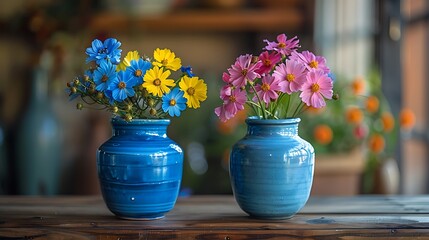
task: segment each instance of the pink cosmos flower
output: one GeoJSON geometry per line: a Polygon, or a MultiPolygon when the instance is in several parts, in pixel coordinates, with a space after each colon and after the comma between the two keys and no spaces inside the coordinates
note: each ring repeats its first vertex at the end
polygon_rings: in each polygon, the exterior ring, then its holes
{"type": "Polygon", "coordinates": [[[291,93],[299,91],[304,83],[306,82],[305,66],[301,63],[293,60],[286,60],[286,64],[282,63],[275,68],[273,75],[279,82],[280,90],[281,92],[291,94],[291,93]]]}
{"type": "Polygon", "coordinates": [[[235,63],[228,70],[229,75],[230,73],[230,80],[234,86],[238,87],[242,87],[246,85],[248,80],[249,81],[253,81],[255,78],[259,78],[261,76],[255,71],[261,66],[261,62],[259,61],[256,63],[252,63],[252,55],[248,54],[244,55],[242,55],[237,58],[235,63]]]}
{"type": "Polygon", "coordinates": [[[233,88],[231,85],[226,85],[222,87],[220,91],[220,98],[223,99],[229,98],[231,96],[233,88]]]}
{"type": "Polygon", "coordinates": [[[231,113],[226,110],[225,104],[221,105],[223,106],[217,107],[215,109],[215,113],[219,118],[222,122],[225,122],[235,116],[231,113]]]}
{"type": "Polygon", "coordinates": [[[224,102],[222,106],[215,109],[215,112],[218,117],[223,121],[225,121],[229,119],[234,116],[239,110],[243,110],[244,109],[244,105],[247,99],[246,94],[246,92],[239,89],[233,89],[230,96],[224,99],[224,102]]]}
{"type": "Polygon", "coordinates": [[[303,85],[301,91],[300,97],[304,103],[315,108],[321,108],[327,105],[326,104],[324,98],[328,99],[332,99],[333,91],[333,82],[329,76],[321,70],[313,70],[308,72],[306,76],[307,80],[303,85]]]}
{"type": "Polygon", "coordinates": [[[290,55],[293,51],[299,47],[299,41],[297,37],[296,36],[288,40],[285,34],[281,34],[277,36],[277,41],[279,42],[269,42],[267,39],[263,41],[267,43],[267,45],[264,50],[273,50],[284,55],[290,55]]]}
{"type": "MultiPolygon", "coordinates": [[[[279,81],[276,80],[273,76],[269,75],[264,75],[262,79],[261,84],[256,85],[255,87],[256,93],[260,99],[267,104],[271,103],[271,99],[274,100],[278,98],[278,95],[276,91],[280,91],[279,81]]],[[[254,100],[258,101],[255,95],[254,100]]]]}
{"type": "Polygon", "coordinates": [[[268,51],[264,51],[258,57],[261,62],[261,66],[257,71],[257,73],[261,74],[265,73],[269,73],[273,68],[281,59],[281,55],[276,52],[273,52],[269,53],[268,51]]]}
{"type": "Polygon", "coordinates": [[[306,67],[309,71],[314,69],[318,69],[323,70],[324,73],[329,74],[330,70],[326,65],[326,60],[324,57],[320,56],[315,56],[312,52],[308,51],[303,51],[301,54],[295,51],[291,53],[291,55],[290,59],[292,60],[299,61],[305,64],[306,67]]]}
{"type": "Polygon", "coordinates": [[[228,73],[224,72],[222,76],[222,80],[226,83],[228,84],[231,83],[231,77],[228,73]]]}
{"type": "Polygon", "coordinates": [[[220,95],[221,99],[225,99],[227,97],[231,96],[231,92],[233,88],[231,84],[231,78],[229,74],[225,72],[224,72],[222,76],[222,80],[228,85],[223,86],[220,92],[220,95]]]}

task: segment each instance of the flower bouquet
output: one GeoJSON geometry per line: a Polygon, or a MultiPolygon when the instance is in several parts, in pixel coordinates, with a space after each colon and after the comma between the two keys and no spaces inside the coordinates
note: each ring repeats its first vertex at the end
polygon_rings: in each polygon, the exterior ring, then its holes
{"type": "Polygon", "coordinates": [[[222,121],[226,121],[236,115],[238,111],[243,110],[246,103],[253,112],[253,114],[264,119],[282,119],[295,117],[308,107],[321,108],[326,106],[325,99],[332,99],[333,95],[333,81],[329,75],[330,71],[327,65],[324,57],[316,55],[309,51],[298,52],[297,49],[300,47],[298,38],[294,37],[289,40],[284,33],[277,36],[277,41],[271,42],[265,39],[266,45],[263,52],[256,56],[249,54],[242,55],[238,57],[233,65],[223,74],[222,79],[225,84],[220,91],[220,97],[223,101],[222,106],[216,108],[215,113],[222,121]]]}
{"type": "MultiPolygon", "coordinates": [[[[132,119],[155,119],[178,116],[188,107],[196,109],[200,107],[200,102],[207,99],[207,85],[203,80],[194,75],[190,66],[182,66],[181,61],[170,49],[155,49],[152,58],[140,54],[136,51],[130,51],[121,62],[121,43],[112,37],[103,42],[97,39],[93,41],[91,47],[86,49],[87,58],[85,62],[89,63],[89,68],[84,75],[75,79],[67,84],[70,98],[74,99],[80,97],[86,105],[99,104],[104,109],[128,121],[132,119]]],[[[79,102],[76,108],[81,109],[86,106],[79,102]]]]}

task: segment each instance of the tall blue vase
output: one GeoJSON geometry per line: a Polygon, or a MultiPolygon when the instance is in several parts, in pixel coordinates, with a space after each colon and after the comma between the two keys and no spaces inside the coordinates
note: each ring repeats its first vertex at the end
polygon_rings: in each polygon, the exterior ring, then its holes
{"type": "Polygon", "coordinates": [[[120,218],[140,220],[148,220],[161,218],[174,207],[179,191],[182,177],[183,165],[183,152],[179,145],[167,137],[167,128],[170,123],[169,119],[138,119],[127,122],[118,118],[112,118],[113,136],[99,147],[97,154],[97,162],[98,174],[103,197],[106,204],[110,211],[120,218]]]}
{"type": "Polygon", "coordinates": [[[299,118],[272,120],[267,120],[250,117],[246,121],[248,127],[246,136],[234,145],[230,157],[230,179],[235,198],[241,209],[252,217],[264,219],[286,219],[295,215],[306,203],[310,194],[313,178],[315,153],[311,144],[299,137],[298,130],[299,118]]]}

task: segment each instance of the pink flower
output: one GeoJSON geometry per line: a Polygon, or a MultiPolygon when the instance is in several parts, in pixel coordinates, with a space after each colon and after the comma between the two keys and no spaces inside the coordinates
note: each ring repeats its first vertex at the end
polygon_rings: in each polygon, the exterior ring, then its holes
{"type": "MultiPolygon", "coordinates": [[[[272,100],[278,99],[278,95],[276,91],[280,91],[279,81],[276,80],[273,76],[269,75],[264,75],[261,82],[262,83],[255,86],[256,93],[260,99],[267,104],[269,104],[272,98],[272,100]]],[[[254,100],[258,101],[255,95],[254,100]]]]}
{"type": "Polygon", "coordinates": [[[276,52],[272,52],[270,53],[266,51],[264,51],[259,55],[259,59],[261,62],[261,67],[257,71],[259,74],[268,73],[272,70],[275,65],[281,60],[281,55],[276,52]]]}
{"type": "Polygon", "coordinates": [[[222,80],[226,83],[228,84],[231,83],[231,77],[228,73],[224,72],[222,76],[222,80]]]}
{"type": "Polygon", "coordinates": [[[242,55],[237,58],[235,63],[228,70],[228,71],[230,75],[230,80],[234,86],[238,87],[242,87],[246,85],[248,81],[252,81],[256,78],[261,76],[255,71],[261,66],[261,62],[253,63],[252,62],[252,55],[246,54],[247,55],[242,55]]]}
{"type": "Polygon", "coordinates": [[[299,41],[297,37],[296,36],[291,39],[288,40],[285,34],[281,34],[277,36],[277,41],[279,42],[269,42],[268,40],[264,40],[267,44],[267,45],[264,50],[273,50],[284,55],[288,55],[292,52],[299,47],[299,41]]]}
{"type": "Polygon", "coordinates": [[[367,126],[363,124],[360,124],[355,127],[353,132],[355,137],[358,139],[362,139],[366,137],[368,133],[368,129],[367,126]]]}
{"type": "Polygon", "coordinates": [[[303,85],[301,91],[300,97],[304,103],[315,108],[321,108],[327,105],[325,104],[324,98],[328,99],[332,99],[333,91],[333,83],[331,79],[328,75],[321,70],[312,70],[306,75],[307,81],[303,85]]]}
{"type": "Polygon", "coordinates": [[[309,71],[312,70],[317,69],[324,70],[322,71],[327,74],[331,71],[330,70],[326,65],[326,60],[324,57],[320,56],[316,56],[312,53],[308,51],[304,51],[301,53],[299,53],[295,51],[296,52],[292,52],[290,59],[292,60],[299,61],[305,64],[305,65],[309,71]]]}
{"type": "Polygon", "coordinates": [[[225,121],[229,119],[234,116],[239,110],[243,110],[247,99],[246,94],[246,92],[239,89],[236,89],[232,90],[231,95],[225,98],[224,101],[223,105],[221,107],[217,107],[215,110],[216,115],[223,121],[225,121]]]}
{"type": "Polygon", "coordinates": [[[231,78],[229,74],[225,72],[224,72],[222,76],[222,80],[228,85],[223,86],[220,92],[220,95],[221,99],[225,99],[227,97],[231,96],[231,92],[233,88],[231,84],[231,78]]]}
{"type": "Polygon", "coordinates": [[[279,82],[281,89],[280,91],[286,93],[291,94],[291,93],[299,91],[304,83],[306,82],[305,67],[302,63],[292,60],[286,60],[286,64],[283,63],[277,66],[273,74],[273,75],[279,82]]]}
{"type": "Polygon", "coordinates": [[[233,117],[235,115],[227,111],[225,107],[226,106],[225,104],[223,105],[215,108],[215,113],[219,118],[222,122],[225,122],[233,117]]]}

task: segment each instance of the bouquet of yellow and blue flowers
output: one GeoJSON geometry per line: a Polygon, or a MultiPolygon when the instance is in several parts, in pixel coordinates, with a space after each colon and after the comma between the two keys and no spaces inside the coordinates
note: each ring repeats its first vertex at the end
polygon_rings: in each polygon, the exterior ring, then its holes
{"type": "Polygon", "coordinates": [[[190,66],[182,66],[181,59],[176,57],[175,53],[168,49],[154,49],[153,58],[141,55],[136,51],[129,51],[125,58],[121,60],[121,43],[116,39],[110,38],[103,41],[95,39],[90,47],[86,49],[87,57],[86,61],[89,65],[89,69],[81,76],[76,78],[67,84],[69,91],[70,99],[81,98],[84,103],[79,102],[76,107],[81,110],[86,105],[99,104],[104,109],[128,121],[135,119],[162,118],[178,116],[187,108],[199,108],[201,102],[207,99],[207,85],[203,80],[194,75],[190,66]]]}

